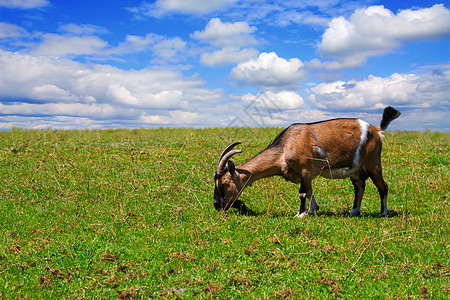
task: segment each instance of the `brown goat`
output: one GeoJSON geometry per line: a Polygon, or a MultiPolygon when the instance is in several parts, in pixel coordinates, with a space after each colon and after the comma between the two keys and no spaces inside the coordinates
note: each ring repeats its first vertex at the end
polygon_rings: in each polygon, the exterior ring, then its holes
{"type": "Polygon", "coordinates": [[[232,149],[241,142],[234,143],[227,147],[220,157],[214,177],[215,184],[214,199],[214,205],[217,210],[226,210],[232,207],[248,210],[238,198],[243,189],[260,179],[272,176],[278,175],[294,183],[300,183],[299,197],[301,205],[298,217],[303,217],[307,214],[306,197],[310,200],[310,214],[314,214],[319,208],[313,195],[311,182],[315,177],[320,176],[333,179],[350,178],[354,186],[355,192],[353,208],[349,214],[353,216],[360,214],[361,202],[365,187],[365,181],[370,177],[377,188],[381,198],[381,207],[380,218],[388,215],[387,203],[388,187],[383,178],[381,164],[382,132],[386,130],[391,121],[400,116],[400,112],[390,106],[385,108],[380,126],[376,127],[358,119],[343,118],[304,124],[293,124],[280,133],[266,149],[247,161],[237,166],[229,159],[234,155],[243,151],[232,149]]]}

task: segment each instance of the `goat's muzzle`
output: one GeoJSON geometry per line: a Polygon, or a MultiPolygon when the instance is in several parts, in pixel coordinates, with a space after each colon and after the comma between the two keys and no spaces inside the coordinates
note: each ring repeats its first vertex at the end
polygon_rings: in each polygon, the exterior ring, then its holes
{"type": "Polygon", "coordinates": [[[215,200],[213,204],[216,210],[219,211],[226,211],[232,207],[234,207],[231,203],[225,204],[225,201],[220,202],[215,200]]]}
{"type": "MultiPolygon", "coordinates": [[[[214,200],[213,204],[217,211],[219,211],[223,209],[224,208],[224,204],[225,200],[222,194],[218,188],[217,189],[217,185],[214,190],[214,200]]],[[[215,173],[215,179],[217,175],[215,173]]]]}
{"type": "Polygon", "coordinates": [[[223,208],[223,204],[219,201],[214,200],[214,203],[213,204],[215,208],[217,211],[221,211],[223,208]]]}

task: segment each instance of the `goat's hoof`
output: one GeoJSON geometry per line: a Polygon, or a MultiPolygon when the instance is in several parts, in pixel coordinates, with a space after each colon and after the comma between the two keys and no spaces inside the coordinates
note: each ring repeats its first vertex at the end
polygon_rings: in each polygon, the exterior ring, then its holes
{"type": "Polygon", "coordinates": [[[298,218],[305,218],[308,214],[306,211],[301,213],[300,212],[294,217],[298,218]]]}
{"type": "Polygon", "coordinates": [[[350,213],[346,213],[345,216],[351,217],[355,217],[360,216],[360,213],[354,213],[348,212],[350,213]]]}
{"type": "Polygon", "coordinates": [[[387,217],[389,212],[388,210],[384,211],[386,212],[380,213],[378,217],[380,218],[383,217],[387,217]]]}
{"type": "Polygon", "coordinates": [[[361,213],[359,208],[357,209],[353,209],[348,213],[344,214],[347,216],[353,217],[354,216],[359,216],[361,213]]]}
{"type": "Polygon", "coordinates": [[[317,205],[318,206],[314,206],[310,207],[310,209],[308,213],[311,215],[315,215],[318,211],[319,210],[319,206],[317,205]]]}

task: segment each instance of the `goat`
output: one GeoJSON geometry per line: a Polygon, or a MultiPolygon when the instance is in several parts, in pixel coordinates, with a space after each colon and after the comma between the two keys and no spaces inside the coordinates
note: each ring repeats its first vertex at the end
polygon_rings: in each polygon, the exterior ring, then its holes
{"type": "Polygon", "coordinates": [[[353,118],[344,118],[334,119],[312,123],[295,123],[283,130],[268,147],[252,158],[237,166],[229,159],[234,155],[243,151],[232,149],[241,143],[237,142],[230,145],[225,149],[219,159],[214,177],[215,186],[214,195],[214,207],[218,210],[227,210],[231,207],[239,208],[245,211],[250,211],[238,198],[243,190],[257,180],[276,175],[294,183],[300,183],[299,198],[301,203],[298,217],[303,217],[307,215],[306,199],[309,199],[310,205],[309,213],[313,214],[318,211],[319,207],[313,195],[311,181],[318,176],[334,179],[350,178],[354,186],[355,193],[353,208],[348,215],[355,216],[360,214],[361,201],[365,190],[365,181],[370,177],[377,188],[381,199],[381,208],[380,217],[386,217],[388,213],[387,202],[388,186],[383,179],[381,166],[382,132],[386,130],[391,121],[399,117],[401,113],[388,105],[384,110],[380,126],[375,127],[362,120],[353,118]]]}

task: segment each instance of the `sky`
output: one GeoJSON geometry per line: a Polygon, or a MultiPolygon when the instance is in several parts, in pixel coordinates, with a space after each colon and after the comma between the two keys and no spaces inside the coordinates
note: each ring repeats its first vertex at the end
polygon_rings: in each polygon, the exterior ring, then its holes
{"type": "Polygon", "coordinates": [[[402,115],[390,125],[390,130],[429,130],[450,131],[450,1],[304,0],[271,1],[267,0],[207,0],[108,1],[21,0],[0,0],[0,130],[9,130],[14,127],[32,129],[71,129],[181,127],[271,126],[284,127],[292,123],[305,123],[340,117],[357,117],[379,126],[383,108],[390,105],[401,111],[402,115]]]}

